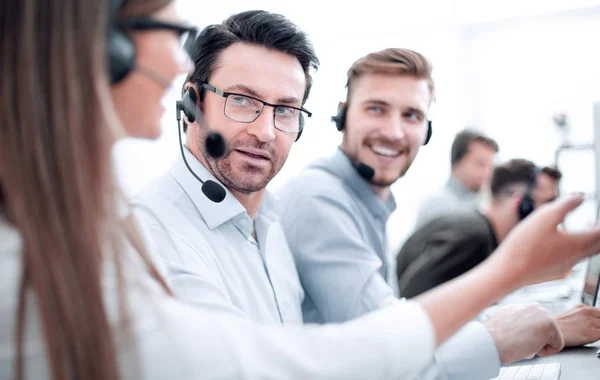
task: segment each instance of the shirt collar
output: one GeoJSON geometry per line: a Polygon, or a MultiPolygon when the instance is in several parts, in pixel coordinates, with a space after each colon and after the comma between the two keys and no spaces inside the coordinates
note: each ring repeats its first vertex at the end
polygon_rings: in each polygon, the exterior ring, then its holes
{"type": "Polygon", "coordinates": [[[460,199],[472,197],[476,195],[476,193],[468,189],[460,180],[453,176],[450,176],[445,186],[450,191],[454,194],[460,199]]]}
{"type": "MultiPolygon", "coordinates": [[[[221,182],[216,179],[193,154],[186,149],[183,150],[187,161],[194,172],[204,181],[212,180],[220,184],[225,189],[226,193],[225,199],[220,203],[216,203],[208,199],[202,191],[202,184],[190,173],[180,156],[172,166],[169,172],[180,185],[198,210],[211,230],[233,219],[239,219],[240,214],[247,214],[247,211],[242,205],[221,182]]],[[[266,190],[257,213],[257,217],[263,217],[270,221],[275,221],[278,214],[278,197],[266,190]]]]}
{"type": "Polygon", "coordinates": [[[314,165],[325,170],[342,179],[356,195],[367,207],[373,216],[380,219],[385,223],[391,214],[396,208],[395,198],[391,192],[389,198],[385,203],[381,199],[366,180],[359,175],[354,165],[348,156],[339,147],[333,155],[320,164],[314,165]]]}
{"type": "Polygon", "coordinates": [[[224,188],[226,192],[226,196],[222,202],[216,203],[207,198],[202,191],[202,184],[192,174],[185,165],[182,157],[178,157],[170,169],[169,172],[179,184],[201,214],[208,227],[212,230],[230,220],[240,214],[246,213],[246,210],[230,192],[227,188],[220,183],[213,174],[208,171],[188,150],[184,148],[184,153],[187,161],[191,168],[196,174],[200,178],[204,181],[211,180],[221,184],[224,188]]]}
{"type": "Polygon", "coordinates": [[[267,190],[264,194],[260,205],[257,213],[257,217],[261,216],[273,222],[277,219],[280,210],[279,207],[279,198],[271,192],[267,190]]]}

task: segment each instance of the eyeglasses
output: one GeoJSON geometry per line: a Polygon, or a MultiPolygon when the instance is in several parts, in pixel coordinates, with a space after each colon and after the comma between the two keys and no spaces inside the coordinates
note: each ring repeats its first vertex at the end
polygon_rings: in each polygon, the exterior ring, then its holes
{"type": "Polygon", "coordinates": [[[260,116],[265,106],[269,106],[274,109],[273,114],[275,128],[281,131],[289,133],[299,133],[303,127],[302,119],[304,114],[311,118],[312,113],[303,108],[277,104],[272,104],[251,96],[247,95],[229,92],[225,92],[203,82],[203,88],[225,98],[224,115],[228,118],[235,121],[243,123],[252,123],[260,116]]]}
{"type": "Polygon", "coordinates": [[[197,28],[191,26],[179,24],[170,23],[149,18],[137,17],[135,18],[131,18],[119,21],[117,25],[124,30],[134,30],[138,31],[149,30],[167,30],[176,32],[179,36],[182,48],[191,56],[193,51],[194,42],[198,34],[197,28]]]}

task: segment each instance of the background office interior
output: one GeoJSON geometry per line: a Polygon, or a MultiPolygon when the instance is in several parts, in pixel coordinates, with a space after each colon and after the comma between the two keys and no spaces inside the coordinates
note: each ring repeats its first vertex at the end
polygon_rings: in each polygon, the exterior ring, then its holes
{"type": "MultiPolygon", "coordinates": [[[[202,0],[179,0],[178,6],[188,21],[200,27],[220,22],[232,13],[250,9],[263,9],[284,14],[309,34],[321,61],[320,70],[314,74],[314,85],[306,107],[313,113],[299,142],[294,145],[286,165],[268,187],[274,190],[315,158],[331,155],[341,141],[341,135],[330,121],[339,101],[344,100],[346,71],[354,60],[370,52],[389,47],[405,47],[420,51],[433,61],[437,92],[433,138],[430,144],[422,149],[407,175],[392,187],[399,207],[388,223],[390,244],[393,251],[400,246],[412,229],[418,205],[425,198],[443,186],[450,172],[449,157],[450,146],[455,133],[466,126],[474,126],[496,139],[500,146],[499,161],[522,156],[543,165],[554,164],[556,150],[561,143],[561,134],[553,122],[553,115],[564,111],[568,116],[571,142],[575,144],[592,143],[594,134],[592,104],[600,99],[600,0],[507,0],[503,1],[453,0],[386,1],[380,0],[360,1],[351,6],[349,2],[255,0],[251,2],[231,0],[216,3],[202,0]]],[[[174,105],[179,96],[182,76],[166,98],[162,138],[152,143],[127,139],[116,146],[115,153],[117,170],[127,193],[133,195],[155,177],[167,170],[179,153],[174,105]]],[[[590,193],[595,191],[595,158],[593,150],[565,151],[558,162],[565,175],[560,191],[580,190],[590,193]]],[[[567,227],[577,229],[595,221],[595,201],[591,200],[569,218],[567,227]]]]}

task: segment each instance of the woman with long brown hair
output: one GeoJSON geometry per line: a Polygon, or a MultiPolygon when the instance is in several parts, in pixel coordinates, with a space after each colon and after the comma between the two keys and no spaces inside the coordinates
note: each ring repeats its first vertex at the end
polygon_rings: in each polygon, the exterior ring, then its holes
{"type": "MultiPolygon", "coordinates": [[[[116,378],[118,372],[113,335],[102,294],[102,264],[109,256],[118,273],[123,271],[122,259],[119,255],[128,240],[136,245],[140,254],[145,253],[132,219],[118,214],[116,185],[110,161],[110,153],[116,138],[125,132],[113,107],[112,91],[118,95],[121,87],[133,85],[120,82],[111,87],[108,78],[105,34],[116,15],[106,1],[2,1],[0,32],[2,39],[1,126],[0,130],[2,187],[6,216],[19,232],[18,241],[14,231],[2,241],[21,245],[22,263],[9,274],[7,286],[18,294],[18,311],[14,331],[16,335],[17,378],[22,378],[23,360],[33,348],[29,345],[26,323],[35,317],[45,338],[51,373],[55,379],[70,377],[92,379],[116,378]]],[[[168,21],[175,16],[169,0],[128,0],[119,9],[119,19],[151,16],[168,21]]],[[[180,48],[173,32],[156,30],[153,43],[167,43],[152,50],[164,53],[163,72],[172,77],[190,67],[174,60],[180,48]]],[[[148,127],[158,128],[157,113],[138,119],[148,127]]],[[[150,87],[144,95],[160,100],[165,90],[150,87]]],[[[137,48],[138,60],[148,60],[142,54],[151,49],[137,48]]],[[[133,73],[128,80],[134,84],[144,81],[133,73]]],[[[150,265],[151,273],[162,282],[150,265]]],[[[121,4],[112,1],[115,9],[121,4]]]]}
{"type": "MultiPolygon", "coordinates": [[[[287,329],[260,327],[218,312],[198,309],[175,300],[150,257],[147,245],[126,201],[119,195],[111,164],[111,148],[122,135],[150,138],[160,135],[161,99],[176,74],[189,70],[189,59],[181,48],[179,37],[194,32],[179,19],[171,0],[50,0],[0,0],[0,379],[133,379],[196,378],[209,379],[320,378],[325,379],[400,378],[421,369],[432,357],[433,350],[490,303],[519,286],[561,276],[576,260],[600,250],[600,231],[575,236],[557,232],[556,226],[567,212],[582,201],[575,197],[544,208],[520,225],[493,260],[453,282],[424,295],[343,325],[287,329]]],[[[560,346],[560,337],[529,349],[534,353],[548,345],[560,346]]]]}

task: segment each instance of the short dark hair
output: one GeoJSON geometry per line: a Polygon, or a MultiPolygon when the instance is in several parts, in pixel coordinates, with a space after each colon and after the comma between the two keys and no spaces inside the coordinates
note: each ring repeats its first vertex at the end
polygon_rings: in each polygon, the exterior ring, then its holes
{"type": "MultiPolygon", "coordinates": [[[[307,100],[312,84],[311,69],[317,70],[320,62],[306,33],[302,31],[293,23],[283,15],[272,13],[262,10],[251,10],[232,15],[220,24],[210,25],[203,29],[195,42],[192,57],[194,64],[194,71],[188,80],[197,84],[207,82],[217,66],[220,53],[234,43],[239,42],[261,46],[296,57],[300,63],[306,77],[306,87],[303,99],[303,103],[307,100]]],[[[200,92],[201,99],[204,91],[200,92]]]]}
{"type": "Polygon", "coordinates": [[[499,147],[496,141],[480,132],[470,129],[464,129],[456,135],[451,148],[451,165],[453,166],[459,163],[465,156],[468,152],[470,147],[473,142],[480,142],[489,146],[498,153],[499,147]]]}
{"type": "MultiPolygon", "coordinates": [[[[535,181],[536,165],[531,161],[523,159],[512,159],[505,163],[496,167],[493,174],[491,182],[491,189],[492,197],[496,198],[502,194],[512,186],[520,184],[526,185],[535,181]]],[[[559,181],[562,177],[562,173],[556,168],[546,166],[539,169],[539,173],[543,173],[549,176],[556,181],[559,181]]]]}

